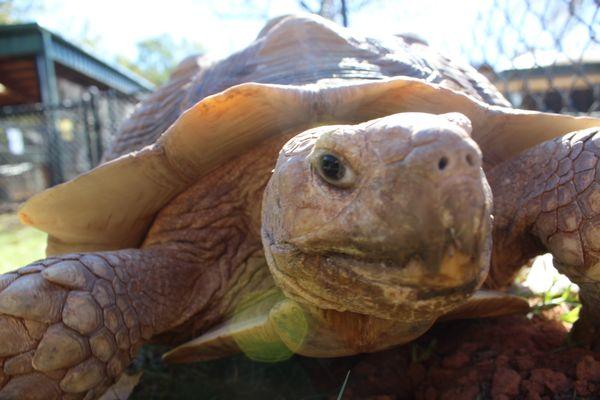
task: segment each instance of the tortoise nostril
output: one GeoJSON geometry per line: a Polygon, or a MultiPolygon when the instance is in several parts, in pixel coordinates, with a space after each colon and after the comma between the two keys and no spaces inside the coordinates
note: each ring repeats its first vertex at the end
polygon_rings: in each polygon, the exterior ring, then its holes
{"type": "Polygon", "coordinates": [[[467,154],[465,158],[467,163],[471,166],[474,166],[474,162],[473,157],[471,154],[467,154]]]}
{"type": "Polygon", "coordinates": [[[447,166],[449,161],[447,157],[443,156],[445,157],[440,158],[439,162],[438,163],[438,169],[440,170],[444,170],[447,166]]]}

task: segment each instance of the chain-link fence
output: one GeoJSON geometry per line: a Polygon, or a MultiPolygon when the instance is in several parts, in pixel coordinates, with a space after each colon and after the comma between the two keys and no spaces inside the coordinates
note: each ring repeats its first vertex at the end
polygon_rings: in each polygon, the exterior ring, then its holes
{"type": "Polygon", "coordinates": [[[600,113],[600,0],[488,0],[489,6],[481,7],[473,31],[473,45],[467,49],[470,60],[500,89],[514,106],[527,109],[565,113],[600,113]]]}
{"type": "Polygon", "coordinates": [[[103,151],[109,144],[120,124],[132,111],[138,99],[131,96],[124,96],[113,91],[101,92],[91,89],[79,101],[50,106],[40,104],[0,108],[0,201],[11,202],[20,201],[49,186],[63,182],[89,170],[100,162],[103,151]]]}

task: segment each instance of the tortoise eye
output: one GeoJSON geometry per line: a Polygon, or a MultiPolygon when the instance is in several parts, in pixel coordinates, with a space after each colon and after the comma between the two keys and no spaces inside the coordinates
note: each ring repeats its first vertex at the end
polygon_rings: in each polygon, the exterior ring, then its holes
{"type": "Polygon", "coordinates": [[[344,163],[340,158],[330,153],[321,153],[314,158],[314,165],[318,173],[322,179],[331,185],[344,188],[349,187],[354,182],[355,176],[351,168],[344,163]]]}
{"type": "Polygon", "coordinates": [[[345,174],[345,168],[341,161],[336,157],[330,154],[325,154],[320,157],[319,164],[319,168],[324,177],[332,181],[338,181],[342,180],[345,174]]]}

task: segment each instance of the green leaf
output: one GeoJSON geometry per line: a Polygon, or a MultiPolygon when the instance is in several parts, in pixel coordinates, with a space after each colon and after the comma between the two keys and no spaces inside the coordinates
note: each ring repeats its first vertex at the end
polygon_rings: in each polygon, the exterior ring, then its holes
{"type": "Polygon", "coordinates": [[[578,305],[578,306],[574,308],[570,311],[561,315],[561,319],[564,323],[565,322],[573,324],[574,323],[578,320],[581,307],[581,305],[578,305]]]}

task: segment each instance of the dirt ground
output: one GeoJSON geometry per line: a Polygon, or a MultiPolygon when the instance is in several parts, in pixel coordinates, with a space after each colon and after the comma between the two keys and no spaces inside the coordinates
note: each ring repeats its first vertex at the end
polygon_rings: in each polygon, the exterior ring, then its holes
{"type": "Polygon", "coordinates": [[[134,392],[132,399],[338,399],[368,399],[375,400],[410,399],[423,400],[548,399],[600,399],[600,354],[569,345],[567,329],[559,322],[539,316],[531,318],[519,315],[483,320],[455,321],[438,324],[432,330],[415,342],[398,348],[378,353],[335,359],[313,359],[296,356],[282,363],[268,364],[253,362],[242,356],[196,364],[165,366],[160,360],[161,349],[146,348],[140,368],[144,371],[140,384],[134,392]],[[350,374],[345,387],[343,383],[349,370],[350,374]]]}
{"type": "Polygon", "coordinates": [[[331,367],[340,369],[340,373],[352,370],[343,399],[413,399],[421,400],[530,399],[600,399],[600,354],[567,345],[567,331],[560,323],[540,317],[529,319],[524,316],[510,316],[496,319],[452,322],[439,325],[415,343],[401,348],[364,356],[351,365],[341,360],[331,363],[331,367]]]}

